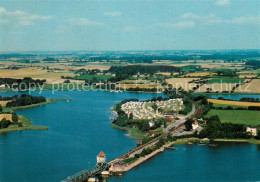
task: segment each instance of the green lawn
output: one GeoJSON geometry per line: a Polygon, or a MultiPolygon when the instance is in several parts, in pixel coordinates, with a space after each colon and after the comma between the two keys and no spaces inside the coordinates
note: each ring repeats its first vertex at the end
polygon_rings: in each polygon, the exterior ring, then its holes
{"type": "Polygon", "coordinates": [[[221,79],[215,78],[208,80],[208,83],[212,84],[215,83],[241,83],[245,80],[244,79],[234,78],[223,78],[221,79]]]}
{"type": "Polygon", "coordinates": [[[110,75],[86,75],[88,74],[84,75],[78,76],[72,79],[85,80],[90,80],[94,77],[98,79],[99,80],[104,80],[104,81],[109,79],[113,77],[110,75]]]}
{"type": "Polygon", "coordinates": [[[240,124],[250,125],[255,126],[260,125],[260,111],[239,110],[216,110],[212,109],[207,115],[207,117],[213,116],[214,115],[218,115],[222,123],[223,122],[228,122],[240,124]]]}

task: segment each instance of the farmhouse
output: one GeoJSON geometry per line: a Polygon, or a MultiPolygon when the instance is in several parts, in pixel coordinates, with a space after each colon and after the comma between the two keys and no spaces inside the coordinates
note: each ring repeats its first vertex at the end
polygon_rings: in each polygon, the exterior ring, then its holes
{"type": "Polygon", "coordinates": [[[247,132],[251,133],[252,136],[257,136],[257,128],[251,127],[247,127],[246,129],[246,133],[247,132]]]}

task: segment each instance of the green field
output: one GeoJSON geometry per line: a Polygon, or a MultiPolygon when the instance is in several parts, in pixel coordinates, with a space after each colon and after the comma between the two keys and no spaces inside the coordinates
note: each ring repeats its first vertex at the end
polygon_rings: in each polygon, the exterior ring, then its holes
{"type": "Polygon", "coordinates": [[[217,110],[211,109],[207,115],[207,117],[213,116],[214,115],[218,115],[222,123],[223,122],[229,122],[238,124],[242,124],[255,126],[260,125],[260,111],[239,110],[217,110]]]}
{"type": "Polygon", "coordinates": [[[81,80],[92,80],[94,77],[98,79],[99,80],[104,80],[104,81],[109,79],[113,77],[110,75],[80,75],[82,76],[78,76],[72,79],[81,80]]]}
{"type": "Polygon", "coordinates": [[[208,80],[208,83],[212,84],[217,83],[243,83],[244,79],[234,78],[235,79],[231,78],[223,78],[221,79],[215,78],[208,80]]]}
{"type": "Polygon", "coordinates": [[[213,104],[214,107],[221,107],[225,108],[229,106],[230,106],[234,109],[238,108],[242,108],[240,107],[247,109],[247,106],[242,106],[232,105],[218,104],[213,104]]]}
{"type": "Polygon", "coordinates": [[[3,133],[12,132],[26,130],[48,130],[48,127],[44,126],[39,126],[31,125],[31,123],[32,123],[30,119],[26,117],[20,115],[19,117],[20,121],[22,124],[22,126],[20,127],[17,125],[12,124],[7,128],[0,129],[0,133],[3,133]]]}

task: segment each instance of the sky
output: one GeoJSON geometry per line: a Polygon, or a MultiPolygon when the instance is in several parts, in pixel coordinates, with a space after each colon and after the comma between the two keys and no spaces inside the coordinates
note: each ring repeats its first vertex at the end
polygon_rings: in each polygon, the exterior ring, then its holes
{"type": "Polygon", "coordinates": [[[95,50],[176,50],[203,49],[207,50],[214,49],[260,49],[260,0],[165,0],[155,1],[151,0],[90,0],[92,1],[83,0],[0,0],[0,51],[3,52],[9,51],[13,52],[22,51],[69,51],[84,50],[88,51],[95,50]]]}

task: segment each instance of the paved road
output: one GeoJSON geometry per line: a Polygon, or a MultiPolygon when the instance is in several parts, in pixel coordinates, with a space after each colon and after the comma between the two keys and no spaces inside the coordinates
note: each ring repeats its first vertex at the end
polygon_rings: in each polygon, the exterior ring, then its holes
{"type": "Polygon", "coordinates": [[[195,103],[194,105],[193,103],[192,110],[192,111],[185,116],[180,119],[176,121],[172,124],[166,127],[168,128],[164,129],[164,132],[167,133],[173,128],[182,125],[180,124],[184,124],[186,120],[192,116],[196,111],[195,103]]]}

